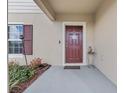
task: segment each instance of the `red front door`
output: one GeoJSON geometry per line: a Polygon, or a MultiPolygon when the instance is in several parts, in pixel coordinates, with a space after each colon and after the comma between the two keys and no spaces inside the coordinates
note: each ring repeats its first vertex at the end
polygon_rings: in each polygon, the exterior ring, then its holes
{"type": "Polygon", "coordinates": [[[83,39],[82,34],[82,29],[83,31],[82,26],[66,26],[66,30],[65,41],[66,42],[65,45],[65,51],[66,55],[65,53],[66,57],[66,63],[81,63],[82,62],[83,52],[82,44],[83,42],[82,37],[83,39]]]}

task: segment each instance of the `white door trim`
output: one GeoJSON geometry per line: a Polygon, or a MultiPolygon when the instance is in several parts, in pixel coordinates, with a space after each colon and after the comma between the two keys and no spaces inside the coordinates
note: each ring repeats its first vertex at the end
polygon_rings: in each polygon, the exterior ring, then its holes
{"type": "Polygon", "coordinates": [[[63,66],[76,66],[87,65],[87,64],[86,57],[87,59],[86,54],[86,22],[63,22],[63,66]],[[83,62],[81,63],[66,63],[65,60],[65,26],[68,26],[66,25],[70,25],[73,26],[71,25],[76,26],[83,26],[83,52],[82,50],[83,54],[83,62]]]}

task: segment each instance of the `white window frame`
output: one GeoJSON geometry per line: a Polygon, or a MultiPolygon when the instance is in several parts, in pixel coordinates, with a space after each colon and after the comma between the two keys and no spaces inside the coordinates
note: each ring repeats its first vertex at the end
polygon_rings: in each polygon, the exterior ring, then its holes
{"type": "MultiPolygon", "coordinates": [[[[8,52],[8,57],[11,58],[22,58],[23,56],[23,54],[9,54],[8,52]]],[[[10,23],[11,25],[18,24],[16,25],[23,24],[24,24],[24,22],[8,22],[8,26],[10,23]]],[[[16,40],[18,39],[8,39],[9,42],[10,40],[13,41],[22,41],[20,39],[16,40]]]]}

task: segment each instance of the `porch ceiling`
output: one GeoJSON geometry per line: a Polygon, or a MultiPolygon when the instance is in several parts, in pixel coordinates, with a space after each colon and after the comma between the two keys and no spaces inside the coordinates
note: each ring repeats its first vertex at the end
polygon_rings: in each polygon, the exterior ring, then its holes
{"type": "Polygon", "coordinates": [[[52,7],[55,12],[55,13],[59,14],[57,13],[62,14],[60,13],[65,14],[69,14],[67,13],[71,14],[75,13],[82,14],[91,13],[95,12],[96,9],[102,0],[45,0],[49,2],[49,3],[52,7]]]}
{"type": "Polygon", "coordinates": [[[61,15],[62,13],[62,15],[67,14],[65,15],[69,14],[72,15],[70,14],[77,15],[86,14],[90,14],[94,13],[99,6],[100,4],[103,0],[34,0],[41,9],[42,10],[44,11],[51,20],[55,20],[57,15],[61,15]]]}

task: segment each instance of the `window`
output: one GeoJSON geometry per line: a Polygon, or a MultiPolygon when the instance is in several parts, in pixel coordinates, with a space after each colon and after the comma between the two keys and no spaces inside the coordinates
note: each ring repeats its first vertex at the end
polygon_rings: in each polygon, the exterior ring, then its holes
{"type": "Polygon", "coordinates": [[[22,40],[20,39],[20,35],[23,35],[23,25],[8,25],[8,39],[9,49],[9,53],[12,54],[20,54],[24,51],[22,51],[23,49],[22,40]]]}
{"type": "Polygon", "coordinates": [[[15,25],[17,24],[11,24],[13,25],[8,25],[8,38],[9,50],[9,54],[21,54],[25,53],[27,55],[31,55],[32,53],[32,40],[33,26],[31,25],[25,25],[19,24],[15,25]],[[20,38],[21,35],[25,36],[24,37],[24,41],[21,39],[20,38]]]}

